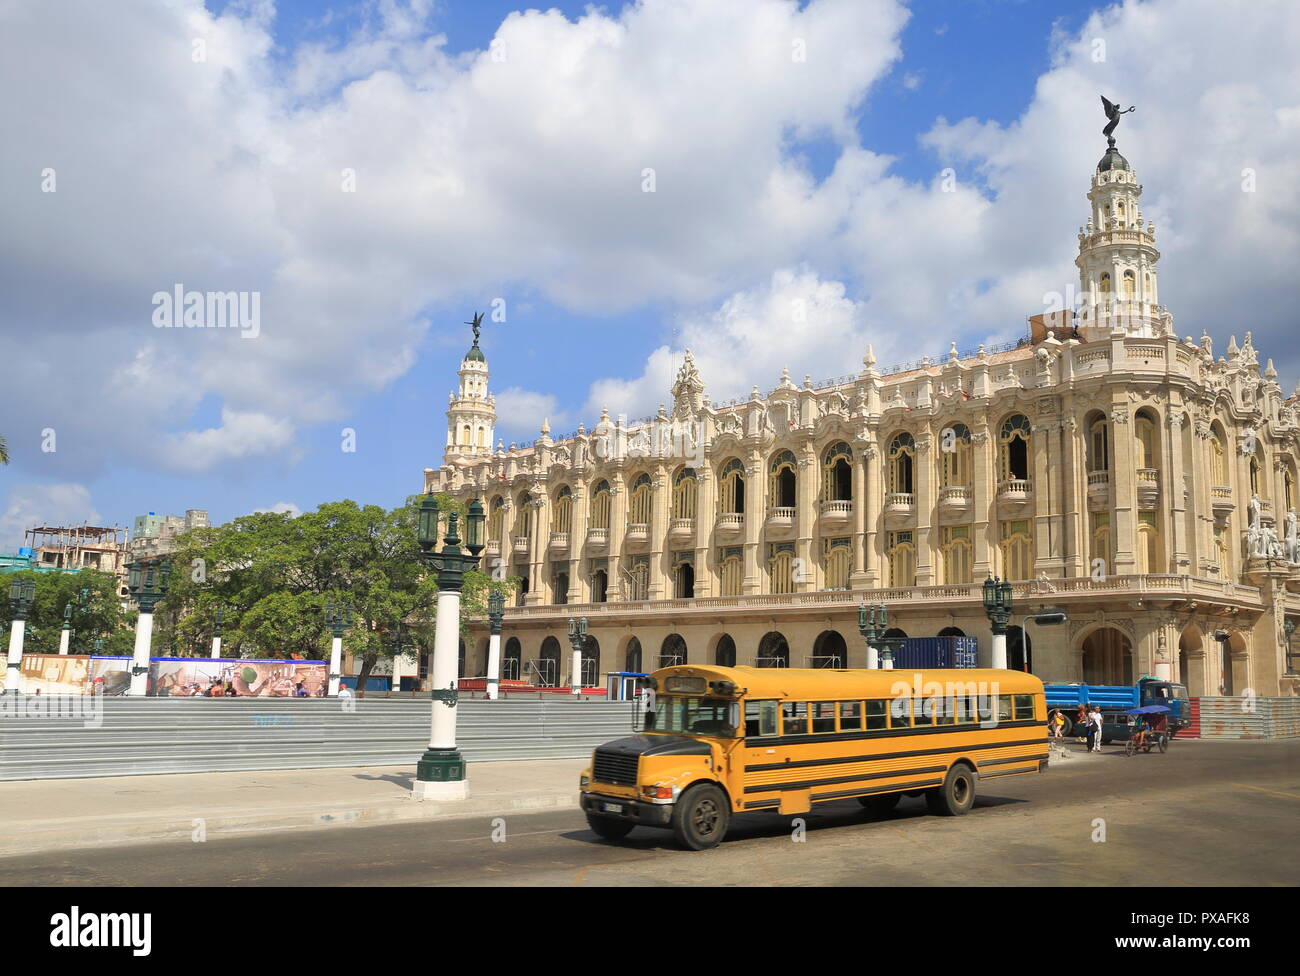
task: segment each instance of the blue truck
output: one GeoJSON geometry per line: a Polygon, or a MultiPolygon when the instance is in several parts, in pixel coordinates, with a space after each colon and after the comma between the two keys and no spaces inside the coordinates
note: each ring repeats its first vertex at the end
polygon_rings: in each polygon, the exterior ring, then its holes
{"type": "Polygon", "coordinates": [[[1146,676],[1133,686],[1106,686],[1082,684],[1046,684],[1044,687],[1047,709],[1061,709],[1066,721],[1064,735],[1083,735],[1083,729],[1075,730],[1075,718],[1080,704],[1100,705],[1103,715],[1103,742],[1127,740],[1128,734],[1127,709],[1160,704],[1169,708],[1168,724],[1171,734],[1187,727],[1191,719],[1191,700],[1184,685],[1146,676]]]}

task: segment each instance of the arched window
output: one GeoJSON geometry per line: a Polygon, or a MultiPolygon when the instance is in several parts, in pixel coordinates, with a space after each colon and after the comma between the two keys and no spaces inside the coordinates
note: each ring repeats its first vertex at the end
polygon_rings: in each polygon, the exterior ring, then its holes
{"type": "Polygon", "coordinates": [[[785,668],[789,667],[789,645],[784,635],[778,632],[768,632],[760,641],[756,663],[758,667],[772,667],[785,668]]]}
{"type": "Polygon", "coordinates": [[[823,561],[824,589],[841,590],[848,588],[851,565],[851,550],[847,539],[825,540],[823,561]]]}
{"type": "Polygon", "coordinates": [[[1007,418],[1001,425],[999,437],[1001,473],[1003,481],[1028,481],[1030,468],[1029,450],[1031,425],[1024,414],[1016,414],[1007,418]]]}
{"type": "Polygon", "coordinates": [[[472,446],[471,428],[467,425],[462,428],[462,433],[461,444],[467,447],[472,446]]]}
{"type": "Polygon", "coordinates": [[[724,465],[719,476],[719,494],[720,514],[743,514],[745,509],[745,480],[743,463],[738,459],[733,458],[724,465]]]}
{"type": "Polygon", "coordinates": [[[792,548],[782,547],[778,549],[774,549],[768,561],[769,574],[769,593],[778,594],[790,593],[794,592],[794,578],[793,567],[795,558],[792,548]]]}
{"type": "Polygon", "coordinates": [[[742,594],[744,570],[741,555],[737,552],[730,552],[724,558],[720,566],[721,585],[720,596],[738,596],[742,594]]]}
{"type": "Polygon", "coordinates": [[[558,533],[570,533],[572,518],[572,492],[570,487],[566,485],[559,489],[554,505],[553,525],[552,531],[558,533]]]}
{"type": "Polygon", "coordinates": [[[1136,414],[1134,423],[1137,442],[1137,450],[1136,467],[1146,469],[1158,468],[1158,429],[1154,416],[1144,409],[1136,414]]]}
{"type": "Polygon", "coordinates": [[[821,633],[814,641],[812,654],[808,666],[815,668],[837,669],[847,667],[848,648],[845,639],[838,631],[828,630],[821,633]]]}
{"type": "Polygon", "coordinates": [[[852,501],[852,449],[847,443],[837,442],[828,449],[823,457],[822,488],[823,500],[834,501],[852,501]]]}
{"type": "Polygon", "coordinates": [[[503,496],[497,496],[490,502],[490,516],[488,522],[488,541],[499,542],[502,538],[505,525],[505,504],[503,496]]]}
{"type": "Polygon", "coordinates": [[[1088,463],[1090,473],[1110,471],[1109,421],[1102,415],[1098,414],[1094,420],[1088,425],[1089,438],[1088,443],[1089,452],[1088,463]]]}
{"type": "Polygon", "coordinates": [[[607,480],[601,480],[594,486],[590,500],[590,528],[597,529],[608,529],[610,525],[610,511],[611,495],[610,486],[607,480]]]}
{"type": "Polygon", "coordinates": [[[1283,508],[1284,512],[1288,512],[1295,507],[1295,496],[1294,477],[1290,468],[1288,467],[1283,470],[1282,486],[1283,488],[1283,508]]]}
{"type": "Polygon", "coordinates": [[[553,636],[548,636],[543,641],[536,665],[539,684],[548,687],[553,687],[558,685],[561,673],[561,649],[558,639],[553,636]]]}
{"type": "Polygon", "coordinates": [[[916,553],[912,531],[899,531],[888,533],[888,547],[886,553],[889,569],[890,587],[910,587],[915,585],[916,553]]]}
{"type": "MultiPolygon", "coordinates": [[[[1112,560],[1109,512],[1098,512],[1091,515],[1092,525],[1089,556],[1091,564],[1101,559],[1101,571],[1103,575],[1109,575],[1112,560]]],[[[1089,569],[1090,574],[1094,568],[1090,565],[1089,569]]]]}
{"type": "Polygon", "coordinates": [[[1123,273],[1122,282],[1122,298],[1130,300],[1136,297],[1136,275],[1132,270],[1128,270],[1123,273]]]}
{"type": "Polygon", "coordinates": [[[695,469],[688,467],[682,467],[674,477],[672,497],[672,519],[696,519],[697,488],[697,481],[695,469]]]}
{"type": "Polygon", "coordinates": [[[501,680],[520,681],[522,650],[519,638],[511,637],[506,642],[501,663],[501,680]]]}
{"type": "Polygon", "coordinates": [[[643,473],[634,480],[629,497],[629,513],[628,520],[629,524],[648,525],[651,519],[652,489],[651,479],[648,474],[643,473]]]}
{"type": "Polygon", "coordinates": [[[715,665],[721,667],[735,667],[737,658],[735,640],[728,634],[724,634],[719,639],[715,651],[715,665]]]}
{"type": "Polygon", "coordinates": [[[1112,291],[1112,282],[1110,273],[1102,273],[1099,279],[1099,290],[1103,296],[1109,297],[1112,291]]]}
{"type": "Polygon", "coordinates": [[[912,434],[905,431],[897,434],[890,440],[887,452],[887,492],[892,493],[910,493],[914,492],[913,475],[915,455],[915,442],[912,434]]]}
{"type": "Polygon", "coordinates": [[[674,633],[665,638],[661,646],[658,668],[687,664],[688,660],[688,652],[687,645],[683,637],[679,634],[674,633]]]}
{"type": "Polygon", "coordinates": [[[797,463],[793,454],[787,450],[783,450],[774,456],[770,464],[769,496],[772,500],[773,507],[796,508],[797,463]]]}
{"type": "Polygon", "coordinates": [[[626,650],[625,660],[626,658],[625,670],[630,673],[638,674],[643,673],[642,668],[642,650],[640,642],[636,637],[632,637],[629,641],[626,650]]]}
{"type": "Polygon", "coordinates": [[[674,568],[674,589],[675,597],[679,599],[689,599],[694,597],[695,579],[694,566],[689,562],[683,561],[674,568]]]}
{"type": "Polygon", "coordinates": [[[972,435],[970,429],[963,423],[955,423],[941,432],[940,443],[940,488],[971,487],[973,483],[972,473],[972,435]]]}
{"type": "Polygon", "coordinates": [[[970,538],[970,525],[943,527],[941,547],[943,559],[943,582],[947,584],[968,584],[972,582],[973,550],[970,538]]]}
{"type": "Polygon", "coordinates": [[[1226,453],[1221,432],[1216,426],[1213,430],[1209,440],[1210,454],[1210,465],[1211,485],[1217,487],[1229,487],[1226,460],[1226,453]]]}
{"type": "Polygon", "coordinates": [[[593,603],[603,603],[607,602],[608,594],[608,574],[606,570],[602,568],[592,573],[591,578],[591,598],[593,603]]]}
{"type": "Polygon", "coordinates": [[[515,522],[512,534],[515,538],[531,538],[533,506],[529,494],[526,490],[518,496],[516,503],[515,522]]]}
{"type": "Polygon", "coordinates": [[[595,637],[587,635],[584,640],[581,651],[581,683],[583,687],[593,687],[597,685],[600,672],[600,649],[599,644],[595,637]]]}
{"type": "Polygon", "coordinates": [[[1026,580],[1032,578],[1033,550],[1029,519],[1001,522],[1001,534],[1000,549],[1002,557],[1003,578],[1007,580],[1026,580]]]}
{"type": "Polygon", "coordinates": [[[1155,512],[1139,512],[1137,556],[1138,572],[1142,574],[1158,574],[1164,571],[1161,561],[1160,536],[1155,512]]]}

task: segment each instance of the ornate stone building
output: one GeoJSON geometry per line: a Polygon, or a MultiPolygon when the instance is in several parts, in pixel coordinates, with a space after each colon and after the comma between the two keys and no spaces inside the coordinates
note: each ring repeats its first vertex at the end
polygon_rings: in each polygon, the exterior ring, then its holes
{"type": "MultiPolygon", "coordinates": [[[[1046,680],[1128,684],[1147,672],[1186,682],[1192,694],[1296,695],[1300,679],[1287,671],[1285,618],[1300,616],[1300,550],[1296,514],[1300,392],[1284,395],[1270,360],[1262,371],[1248,331],[1216,357],[1210,336],[1179,338],[1158,293],[1155,227],[1143,221],[1135,172],[1112,146],[1092,174],[1088,223],[1079,230],[1079,300],[1067,311],[1032,317],[1025,340],[881,370],[868,346],[860,373],[819,383],[782,376],[773,390],[728,403],[712,403],[689,351],[672,388],[672,409],[633,423],[603,415],[593,428],[553,439],[546,424],[532,445],[491,448],[495,411],[477,338],[461,367],[461,394],[452,397],[444,465],[424,471],[424,487],[482,499],[488,513],[486,567],[521,581],[517,607],[506,613],[503,674],[569,684],[567,620],[589,618],[583,684],[601,683],[603,674],[689,661],[787,666],[865,666],[866,649],[856,629],[859,602],[886,603],[892,624],[906,636],[965,635],[979,637],[981,665],[991,660],[990,628],[982,608],[980,583],[990,574],[1015,581],[1010,666],[1029,668],[1046,680]],[[1022,615],[1047,607],[1066,610],[1064,626],[1024,628],[1022,615]]],[[[486,630],[465,650],[465,674],[485,673],[486,630]]]]}

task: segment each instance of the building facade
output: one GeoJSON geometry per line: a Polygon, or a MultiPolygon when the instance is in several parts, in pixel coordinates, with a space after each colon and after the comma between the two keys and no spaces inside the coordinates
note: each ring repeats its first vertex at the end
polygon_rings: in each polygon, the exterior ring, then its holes
{"type": "MultiPolygon", "coordinates": [[[[545,422],[534,444],[491,447],[495,415],[486,360],[476,341],[460,367],[460,395],[452,394],[444,464],[424,470],[424,488],[482,500],[488,515],[486,569],[521,581],[503,633],[504,675],[569,684],[568,618],[588,617],[583,684],[602,683],[604,674],[690,662],[771,666],[865,666],[866,648],[856,628],[859,602],[887,604],[891,623],[903,636],[978,636],[982,667],[991,662],[990,626],[982,609],[980,584],[989,574],[1014,581],[1011,664],[1050,680],[1118,684],[1150,673],[1186,682],[1192,694],[1296,695],[1300,682],[1288,664],[1286,619],[1300,617],[1300,548],[1296,514],[1300,392],[1284,394],[1271,361],[1262,368],[1249,331],[1217,355],[1210,335],[1180,338],[1158,294],[1156,228],[1143,218],[1136,173],[1112,145],[1091,175],[1089,218],[1078,234],[1079,299],[1061,312],[1032,317],[1023,341],[880,370],[869,346],[860,373],[819,383],[782,376],[773,390],[726,403],[712,403],[689,350],[659,415],[633,422],[603,414],[594,427],[553,439],[545,422]],[[1024,626],[1022,616],[1048,607],[1064,609],[1069,620],[1056,627],[1024,626]]],[[[464,649],[464,675],[485,673],[486,628],[464,649]]]]}
{"type": "Polygon", "coordinates": [[[130,557],[134,560],[155,559],[173,552],[177,546],[176,540],[181,535],[196,529],[211,527],[207,510],[187,510],[184,516],[161,516],[152,512],[135,518],[131,538],[127,545],[130,557]]]}

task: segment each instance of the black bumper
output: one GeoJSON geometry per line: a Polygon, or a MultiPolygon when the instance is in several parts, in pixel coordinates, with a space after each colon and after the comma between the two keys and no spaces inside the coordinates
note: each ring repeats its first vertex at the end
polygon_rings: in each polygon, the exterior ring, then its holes
{"type": "Polygon", "coordinates": [[[628,798],[590,793],[581,793],[580,804],[584,813],[610,819],[630,822],[646,826],[665,827],[669,825],[673,809],[673,804],[653,804],[628,798]],[[603,808],[605,804],[615,804],[622,808],[618,811],[609,811],[603,808]]]}

